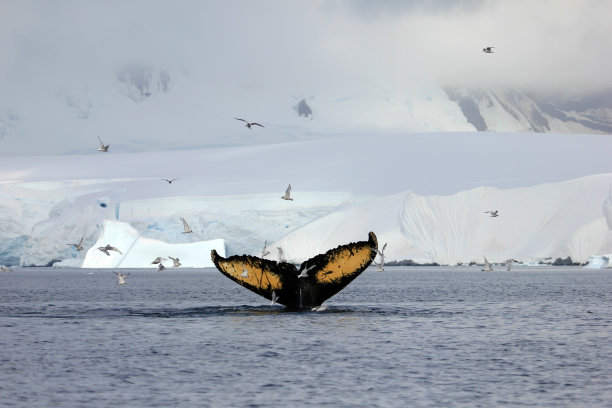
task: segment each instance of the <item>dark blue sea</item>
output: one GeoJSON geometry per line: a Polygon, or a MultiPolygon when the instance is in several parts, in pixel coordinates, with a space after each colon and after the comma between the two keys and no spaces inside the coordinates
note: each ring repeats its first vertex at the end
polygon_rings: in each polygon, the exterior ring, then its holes
{"type": "Polygon", "coordinates": [[[28,268],[0,274],[0,407],[451,407],[612,407],[612,271],[575,268],[516,268],[512,271],[481,272],[475,268],[389,267],[383,274],[371,268],[326,303],[323,311],[292,312],[252,293],[212,269],[132,270],[126,285],[119,286],[111,270],[28,268]]]}

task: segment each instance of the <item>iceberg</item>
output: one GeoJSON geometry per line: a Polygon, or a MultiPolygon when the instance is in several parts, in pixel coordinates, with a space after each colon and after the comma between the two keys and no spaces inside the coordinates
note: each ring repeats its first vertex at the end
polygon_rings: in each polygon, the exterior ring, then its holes
{"type": "Polygon", "coordinates": [[[225,257],[226,251],[224,239],[219,239],[186,243],[169,243],[154,239],[143,237],[131,226],[127,223],[111,220],[105,220],[102,231],[98,239],[92,247],[88,249],[84,260],[81,266],[85,268],[158,268],[152,262],[157,256],[180,258],[181,267],[203,268],[214,266],[208,254],[213,250],[225,257]],[[122,252],[110,251],[108,256],[96,248],[111,244],[122,252]]]}
{"type": "Polygon", "coordinates": [[[300,262],[327,248],[347,240],[355,240],[368,227],[377,232],[380,244],[389,243],[386,257],[389,261],[411,259],[421,263],[434,263],[452,265],[481,261],[484,254],[492,263],[505,263],[506,259],[513,258],[527,264],[546,258],[570,258],[575,262],[586,262],[590,253],[607,253],[612,247],[612,231],[608,227],[600,205],[612,180],[612,174],[603,174],[557,183],[551,183],[528,187],[505,189],[481,187],[446,196],[420,195],[412,192],[380,198],[368,203],[355,205],[329,214],[289,234],[275,244],[282,247],[291,262],[300,262]],[[484,212],[490,209],[499,209],[500,216],[492,219],[484,212]]]}
{"type": "Polygon", "coordinates": [[[612,268],[612,264],[610,263],[610,259],[612,259],[612,254],[605,255],[595,255],[589,256],[587,265],[583,267],[590,269],[595,269],[612,268]]]}

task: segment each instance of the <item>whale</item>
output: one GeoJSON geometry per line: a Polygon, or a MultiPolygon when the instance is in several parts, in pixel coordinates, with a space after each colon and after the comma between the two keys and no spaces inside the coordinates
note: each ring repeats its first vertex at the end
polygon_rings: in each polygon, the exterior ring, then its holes
{"type": "Polygon", "coordinates": [[[221,256],[213,249],[211,253],[211,258],[216,268],[224,275],[233,281],[267,299],[292,309],[311,309],[319,306],[325,301],[340,291],[370,266],[376,255],[378,247],[377,237],[373,232],[369,232],[367,240],[341,245],[322,254],[317,255],[303,262],[298,266],[285,262],[279,262],[249,255],[234,255],[226,258],[221,256]]]}

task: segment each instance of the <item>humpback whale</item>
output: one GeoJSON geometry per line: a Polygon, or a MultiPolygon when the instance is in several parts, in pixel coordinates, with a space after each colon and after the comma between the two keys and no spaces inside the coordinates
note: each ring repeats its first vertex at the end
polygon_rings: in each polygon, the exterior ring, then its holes
{"type": "Polygon", "coordinates": [[[225,258],[221,256],[213,249],[210,254],[214,264],[219,271],[230,279],[267,299],[293,309],[311,309],[317,307],[344,288],[370,265],[375,257],[378,244],[376,235],[370,231],[368,240],[342,245],[307,260],[298,267],[286,262],[278,262],[249,255],[236,255],[225,258]]]}

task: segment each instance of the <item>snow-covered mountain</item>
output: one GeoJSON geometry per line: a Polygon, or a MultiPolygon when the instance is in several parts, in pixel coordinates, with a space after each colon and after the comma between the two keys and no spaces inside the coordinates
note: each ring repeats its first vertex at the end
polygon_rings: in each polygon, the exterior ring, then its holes
{"type": "Polygon", "coordinates": [[[504,131],[578,133],[612,133],[612,89],[606,89],[581,96],[569,98],[549,93],[540,93],[511,89],[490,89],[447,86],[445,90],[451,100],[456,102],[460,107],[466,119],[479,131],[504,131]]]}
{"type": "Polygon", "coordinates": [[[84,153],[97,147],[99,137],[115,151],[131,152],[295,141],[340,134],[391,132],[469,131],[482,130],[526,132],[612,133],[612,91],[608,90],[578,99],[565,100],[526,92],[444,87],[428,80],[402,88],[390,88],[371,83],[355,84],[323,84],[317,89],[303,89],[298,85],[290,89],[270,89],[251,84],[218,82],[185,69],[160,67],[143,64],[127,64],[113,72],[85,83],[76,81],[64,86],[59,84],[55,88],[21,85],[0,94],[0,155],[11,155],[84,153]],[[267,128],[247,132],[235,117],[260,122],[267,128]],[[300,103],[306,104],[309,115],[299,114],[300,103]]]}

